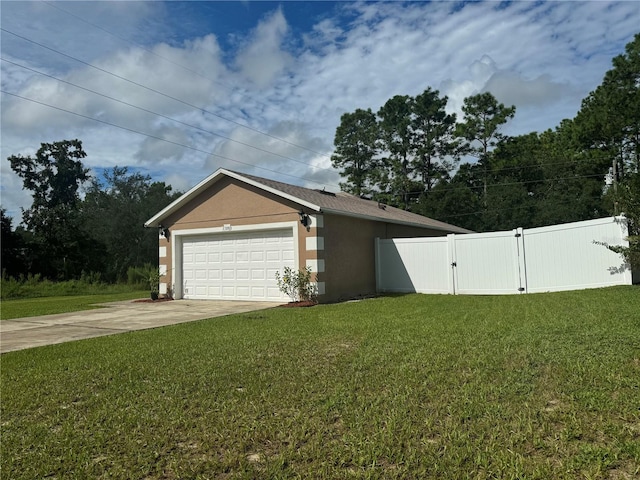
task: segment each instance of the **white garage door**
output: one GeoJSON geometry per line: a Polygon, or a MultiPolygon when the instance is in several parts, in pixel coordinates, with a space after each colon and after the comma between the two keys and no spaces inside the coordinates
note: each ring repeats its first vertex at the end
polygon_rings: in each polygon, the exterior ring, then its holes
{"type": "Polygon", "coordinates": [[[276,272],[282,272],[285,266],[294,268],[294,245],[292,229],[277,230],[246,233],[228,233],[188,237],[183,239],[183,297],[187,299],[211,299],[281,301],[287,298],[279,291],[275,277],[276,272]]]}

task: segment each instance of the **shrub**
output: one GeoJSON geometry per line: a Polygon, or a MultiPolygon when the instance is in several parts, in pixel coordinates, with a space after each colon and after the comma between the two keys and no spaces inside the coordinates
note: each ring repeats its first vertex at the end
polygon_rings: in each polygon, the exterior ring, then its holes
{"type": "Polygon", "coordinates": [[[289,296],[293,302],[298,301],[311,301],[315,300],[316,292],[315,285],[311,283],[311,270],[308,266],[296,272],[289,267],[285,267],[282,277],[278,271],[275,276],[280,291],[289,296]]]}
{"type": "Polygon", "coordinates": [[[150,279],[154,272],[158,273],[158,268],[148,263],[141,266],[129,267],[127,271],[127,284],[132,285],[136,285],[151,288],[150,279]]]}
{"type": "MultiPolygon", "coordinates": [[[[120,284],[108,284],[102,281],[102,275],[98,272],[83,273],[80,279],[55,282],[45,278],[38,274],[22,274],[15,278],[8,276],[4,270],[0,280],[0,296],[1,300],[77,295],[89,295],[132,291],[132,286],[120,284]]],[[[146,282],[143,287],[138,289],[146,288],[146,282]]]]}

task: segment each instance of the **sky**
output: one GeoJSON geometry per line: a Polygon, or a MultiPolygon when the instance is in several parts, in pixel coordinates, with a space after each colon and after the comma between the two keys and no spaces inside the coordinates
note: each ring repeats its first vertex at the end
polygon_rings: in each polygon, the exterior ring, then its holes
{"type": "Polygon", "coordinates": [[[640,2],[632,1],[383,2],[265,1],[212,2],[204,1],[88,1],[1,1],[0,5],[1,33],[0,203],[17,224],[32,198],[6,160],[10,155],[34,155],[40,144],[79,138],[87,155],[83,162],[98,178],[107,169],[125,166],[184,192],[220,167],[308,187],[338,191],[341,178],[330,162],[335,132],[342,114],[361,108],[376,111],[393,95],[418,95],[429,87],[448,97],[447,110],[460,116],[463,98],[489,90],[500,102],[516,106],[516,116],[502,130],[510,136],[556,128],[562,119],[575,117],[582,100],[600,84],[614,56],[619,55],[640,29],[640,2]]]}

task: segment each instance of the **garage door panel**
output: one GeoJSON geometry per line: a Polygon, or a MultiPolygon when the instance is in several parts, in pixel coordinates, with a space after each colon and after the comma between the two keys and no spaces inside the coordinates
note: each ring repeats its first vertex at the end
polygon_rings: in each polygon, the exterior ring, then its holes
{"type": "Polygon", "coordinates": [[[283,298],[282,291],[281,293],[277,286],[275,287],[267,287],[266,296],[270,298],[274,298],[278,297],[283,298]]]}
{"type": "Polygon", "coordinates": [[[281,252],[278,250],[269,250],[265,252],[266,256],[266,261],[269,262],[279,262],[281,258],[281,252]]]}
{"type": "Polygon", "coordinates": [[[236,292],[235,292],[237,297],[248,299],[251,295],[251,291],[249,286],[239,286],[237,287],[236,288],[236,292]]]}
{"type": "Polygon", "coordinates": [[[240,281],[249,279],[249,269],[247,268],[238,268],[240,269],[236,269],[236,280],[240,281]]]}
{"type": "Polygon", "coordinates": [[[262,251],[251,251],[250,254],[250,261],[253,262],[263,262],[265,257],[264,252],[262,251]]]}
{"type": "Polygon", "coordinates": [[[265,295],[266,289],[263,287],[257,287],[253,286],[255,287],[251,287],[251,296],[254,297],[264,297],[265,295]]]}
{"type": "Polygon", "coordinates": [[[281,301],[286,298],[280,291],[275,280],[275,272],[282,272],[285,267],[294,268],[295,253],[292,228],[280,230],[238,233],[225,233],[195,237],[186,237],[183,241],[183,293],[185,298],[261,300],[281,301]]]}
{"type": "Polygon", "coordinates": [[[287,262],[293,262],[294,260],[294,254],[293,250],[289,251],[290,250],[286,250],[282,252],[283,256],[283,258],[282,259],[287,262]]]}
{"type": "Polygon", "coordinates": [[[255,268],[251,269],[251,279],[254,280],[264,280],[267,278],[265,269],[258,269],[255,268]]]}

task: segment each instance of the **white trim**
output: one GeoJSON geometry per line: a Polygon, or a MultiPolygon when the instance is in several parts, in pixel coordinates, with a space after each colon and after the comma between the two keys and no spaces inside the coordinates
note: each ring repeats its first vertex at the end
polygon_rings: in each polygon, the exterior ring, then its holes
{"type": "Polygon", "coordinates": [[[310,226],[311,227],[319,228],[323,228],[323,215],[310,215],[309,217],[311,221],[310,226]]]}
{"type": "Polygon", "coordinates": [[[319,212],[321,210],[319,206],[260,183],[245,177],[243,175],[221,168],[220,168],[192,188],[147,221],[143,226],[148,227],[159,226],[161,220],[173,213],[190,201],[194,197],[225,176],[230,177],[282,198],[286,199],[315,211],[319,212]]]}
{"type": "Polygon", "coordinates": [[[179,299],[183,298],[183,294],[182,287],[183,283],[182,276],[182,249],[184,238],[194,237],[200,235],[223,234],[233,234],[285,229],[289,228],[292,230],[294,250],[294,265],[299,265],[299,250],[298,245],[299,239],[297,221],[282,222],[259,224],[232,226],[232,231],[224,230],[224,227],[217,227],[181,230],[174,230],[171,235],[172,241],[172,266],[174,289],[174,298],[179,299]]]}
{"type": "Polygon", "coordinates": [[[320,237],[315,236],[311,237],[306,237],[306,250],[309,251],[320,251],[324,250],[324,237],[320,237]]]}
{"type": "Polygon", "coordinates": [[[192,229],[174,230],[172,232],[172,237],[179,236],[188,236],[221,233],[251,232],[265,230],[274,230],[286,228],[293,228],[294,234],[294,240],[297,241],[298,232],[297,227],[298,222],[294,221],[288,222],[278,222],[261,224],[243,225],[231,226],[231,230],[225,230],[225,227],[213,227],[192,229]]]}
{"type": "Polygon", "coordinates": [[[325,270],[325,261],[322,259],[310,259],[306,260],[306,266],[310,268],[312,273],[313,272],[318,273],[323,273],[325,270]]]}
{"type": "Polygon", "coordinates": [[[167,249],[166,246],[160,246],[159,249],[159,258],[163,258],[166,257],[167,253],[167,249]]]}

